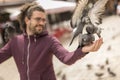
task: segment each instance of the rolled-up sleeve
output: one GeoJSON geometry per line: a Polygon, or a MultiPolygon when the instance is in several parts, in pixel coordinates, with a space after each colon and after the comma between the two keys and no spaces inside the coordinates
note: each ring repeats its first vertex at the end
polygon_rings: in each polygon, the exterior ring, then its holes
{"type": "Polygon", "coordinates": [[[64,63],[68,65],[70,65],[74,63],[79,59],[80,59],[86,55],[86,54],[81,51],[81,48],[79,48],[72,52],[70,52],[61,45],[63,44],[59,44],[61,43],[55,38],[52,39],[52,44],[51,49],[52,51],[59,60],[64,63]]]}

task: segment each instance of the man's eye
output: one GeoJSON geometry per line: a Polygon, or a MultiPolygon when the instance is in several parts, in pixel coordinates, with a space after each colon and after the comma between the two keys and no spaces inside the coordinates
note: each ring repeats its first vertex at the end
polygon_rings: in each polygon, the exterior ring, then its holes
{"type": "Polygon", "coordinates": [[[47,20],[43,19],[41,20],[45,22],[47,20]]]}
{"type": "Polygon", "coordinates": [[[41,21],[46,22],[46,19],[42,18],[32,18],[38,22],[39,22],[41,21]]]}
{"type": "Polygon", "coordinates": [[[40,21],[42,19],[40,18],[34,18],[38,21],[40,21]]]}

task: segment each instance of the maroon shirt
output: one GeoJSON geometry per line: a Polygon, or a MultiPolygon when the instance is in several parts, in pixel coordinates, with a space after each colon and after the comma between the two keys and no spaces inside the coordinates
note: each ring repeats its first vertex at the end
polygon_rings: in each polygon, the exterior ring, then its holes
{"type": "Polygon", "coordinates": [[[4,47],[0,49],[0,63],[1,63],[12,56],[13,56],[19,72],[20,74],[20,80],[56,80],[55,74],[54,72],[52,58],[53,58],[53,54],[62,62],[68,65],[70,65],[74,63],[77,60],[85,56],[85,53],[82,53],[81,49],[79,48],[74,51],[75,52],[70,52],[64,48],[56,38],[50,35],[49,36],[47,31],[45,31],[41,33],[41,34],[33,36],[29,36],[29,37],[25,34],[19,35],[10,40],[4,47]]]}

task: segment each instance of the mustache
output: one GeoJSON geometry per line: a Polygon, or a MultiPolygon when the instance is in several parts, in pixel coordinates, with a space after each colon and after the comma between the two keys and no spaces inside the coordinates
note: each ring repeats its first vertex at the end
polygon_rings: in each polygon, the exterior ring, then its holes
{"type": "Polygon", "coordinates": [[[46,26],[44,25],[38,24],[40,25],[36,25],[36,28],[38,26],[42,27],[46,26]]]}
{"type": "Polygon", "coordinates": [[[36,27],[40,27],[39,26],[43,28],[43,30],[46,29],[46,25],[44,25],[38,24],[40,25],[36,25],[36,27]]]}

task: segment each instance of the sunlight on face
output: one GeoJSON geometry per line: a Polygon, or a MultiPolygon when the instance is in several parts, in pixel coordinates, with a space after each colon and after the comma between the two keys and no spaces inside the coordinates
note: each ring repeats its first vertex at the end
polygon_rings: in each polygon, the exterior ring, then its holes
{"type": "Polygon", "coordinates": [[[46,23],[46,14],[43,12],[38,11],[34,11],[29,21],[29,23],[27,27],[27,31],[29,31],[29,33],[34,34],[39,34],[44,30],[46,23]]]}

